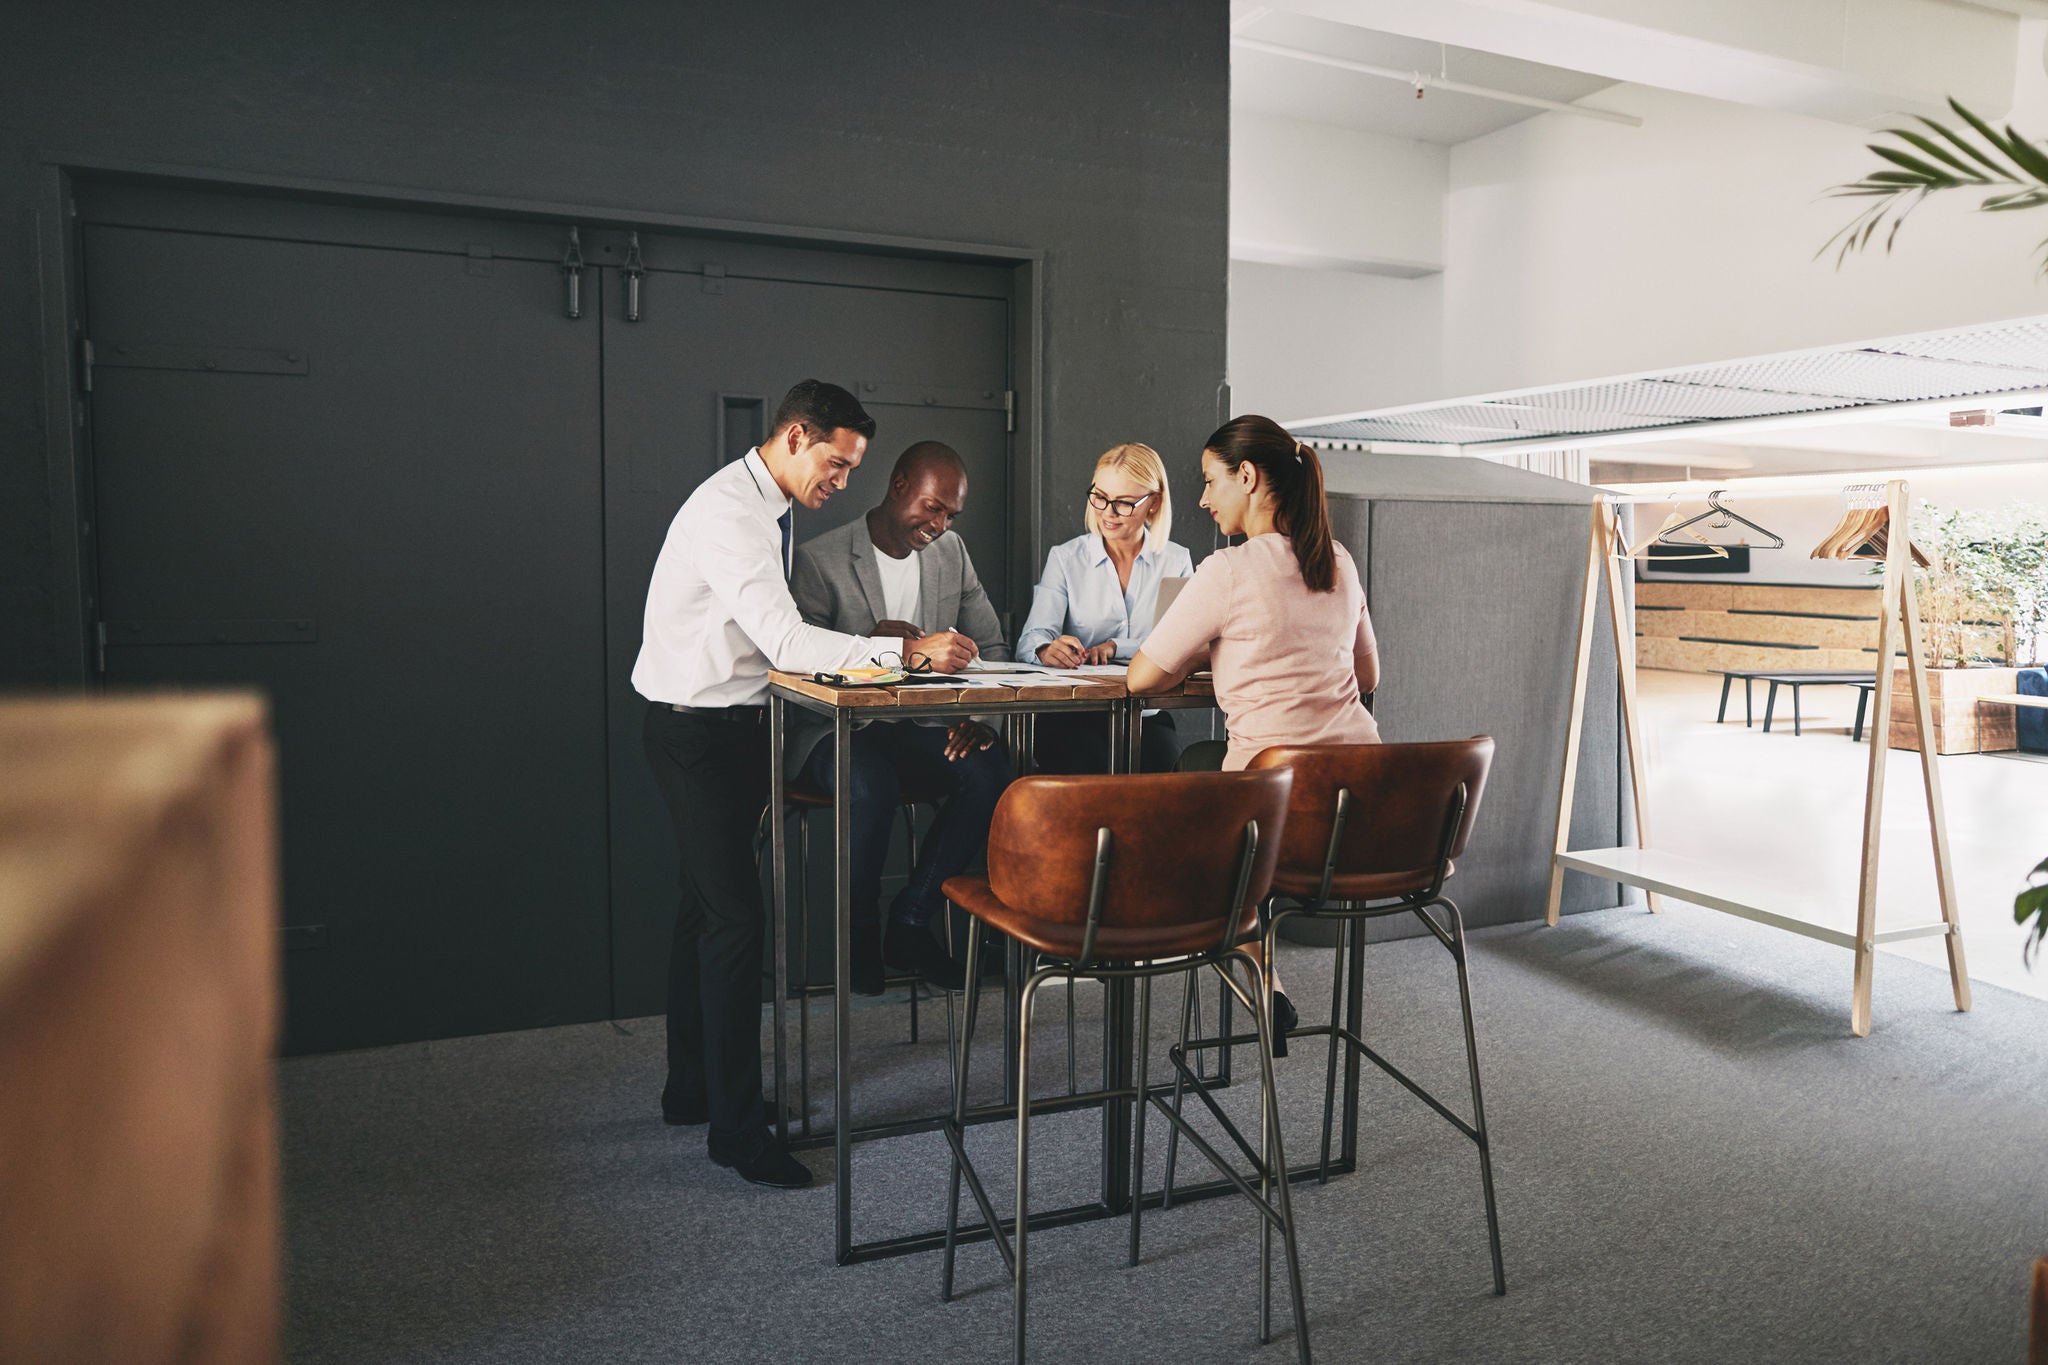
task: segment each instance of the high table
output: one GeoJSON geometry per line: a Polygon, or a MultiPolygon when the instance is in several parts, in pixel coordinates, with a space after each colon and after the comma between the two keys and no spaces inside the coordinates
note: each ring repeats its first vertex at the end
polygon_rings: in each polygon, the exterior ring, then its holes
{"type": "MultiPolygon", "coordinates": [[[[946,1114],[861,1127],[855,1123],[851,1059],[850,824],[851,739],[857,721],[978,718],[1000,720],[1008,734],[1013,762],[1025,762],[1030,718],[1042,713],[1099,713],[1110,730],[1112,771],[1135,770],[1142,710],[1214,707],[1213,689],[1207,677],[1193,679],[1160,697],[1132,698],[1118,676],[1050,674],[1019,687],[962,686],[944,683],[885,688],[829,686],[799,674],[772,673],[770,698],[771,790],[778,802],[786,781],[784,743],[787,708],[794,706],[832,717],[835,782],[833,798],[835,937],[834,974],[834,1116],[831,1130],[789,1143],[793,1148],[832,1144],[835,1152],[835,1260],[845,1264],[937,1248],[943,1244],[943,1229],[856,1243],[852,1215],[854,1144],[940,1129],[946,1114]]],[[[1058,1098],[1054,1108],[1101,1110],[1104,1155],[1098,1201],[1031,1215],[1032,1228],[1047,1227],[1119,1215],[1130,1208],[1129,1151],[1134,1107],[1125,1093],[1134,1085],[1131,1051],[1135,1035],[1135,992],[1129,982],[1106,983],[1102,1087],[1058,1098]]],[[[784,819],[771,819],[774,899],[772,945],[775,980],[773,1023],[778,1039],[784,1036],[784,1004],[788,995],[788,960],[782,941],[788,906],[787,838],[784,819]]],[[[1335,1173],[1355,1168],[1356,1081],[1347,1075],[1343,1156],[1329,1167],[1335,1173]]],[[[1175,1187],[1175,1200],[1198,1199],[1232,1190],[1220,1180],[1175,1187]]],[[[1008,1078],[1014,1091],[1017,1031],[1014,1006],[1005,1010],[1008,1078]]],[[[969,1109],[969,1123],[1013,1119],[1014,1103],[969,1109]]],[[[782,1064],[777,1060],[778,1135],[788,1142],[782,1064]]],[[[961,1241],[986,1240],[988,1231],[979,1227],[960,1231],[961,1241]]],[[[1292,1179],[1313,1177],[1319,1168],[1312,1163],[1289,1172],[1292,1179]]],[[[1013,950],[1013,972],[1022,964],[1022,950],[1013,950]]]]}

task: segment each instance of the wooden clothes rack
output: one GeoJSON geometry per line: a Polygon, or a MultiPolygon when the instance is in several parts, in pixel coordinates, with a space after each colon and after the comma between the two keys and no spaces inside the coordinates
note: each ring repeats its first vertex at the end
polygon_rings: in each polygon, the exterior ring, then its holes
{"type": "Polygon", "coordinates": [[[1870,1030],[1874,955],[1879,944],[1920,937],[1944,936],[1956,1008],[1968,1011],[1970,998],[1939,776],[1919,612],[1912,581],[1906,481],[1893,479],[1881,487],[1891,529],[1884,552],[1876,660],[1874,710],[1865,795],[1859,883],[1853,928],[1819,919],[1821,898],[1745,876],[1742,871],[1653,848],[1632,634],[1623,607],[1621,499],[1595,497],[1587,546],[1571,703],[1546,913],[1547,924],[1558,925],[1565,870],[1574,870],[1645,890],[1651,912],[1659,911],[1663,894],[1853,950],[1854,960],[1851,1029],[1859,1037],[1870,1030]],[[1889,750],[1895,655],[1902,646],[1907,658],[1908,687],[1921,738],[1920,750],[1941,918],[1880,931],[1875,920],[1886,763],[1889,750]],[[1569,850],[1569,834],[1588,683],[1598,585],[1603,575],[1607,583],[1617,656],[1622,715],[1636,815],[1637,844],[1607,849],[1569,850]]]}

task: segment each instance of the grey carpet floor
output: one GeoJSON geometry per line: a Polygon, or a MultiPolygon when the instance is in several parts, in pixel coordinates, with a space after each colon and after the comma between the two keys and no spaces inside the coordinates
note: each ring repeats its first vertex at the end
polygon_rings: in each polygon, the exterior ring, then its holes
{"type": "MultiPolygon", "coordinates": [[[[1393,1084],[1366,1069],[1359,1173],[1296,1191],[1312,1342],[1323,1361],[2009,1362],[2023,1359],[2027,1271],[2048,1237],[2048,1003],[1981,986],[1972,1013],[1956,1014],[1940,971],[1881,955],[1873,1035],[1849,1036],[1847,953],[1683,905],[1655,918],[1632,908],[1477,933],[1473,968],[1510,1290],[1492,1297],[1472,1147],[1393,1084]]],[[[959,1300],[940,1303],[936,1253],[844,1268],[833,1265],[831,1155],[808,1155],[819,1183],[799,1194],[755,1190],[708,1163],[700,1130],[664,1127],[657,1112],[663,1041],[659,1019],[550,1029],[283,1062],[290,1358],[301,1363],[1005,1360],[1011,1297],[993,1249],[963,1250],[959,1300]]],[[[1122,1219],[1036,1233],[1031,1244],[1034,1361],[1293,1361],[1283,1292],[1274,1343],[1255,1345],[1256,1219],[1239,1200],[1214,1200],[1147,1215],[1144,1263],[1128,1268],[1122,1219]]],[[[1432,939],[1410,939],[1369,949],[1367,1028],[1390,1056],[1448,1097],[1462,1093],[1461,1045],[1450,961],[1432,939]]],[[[854,1012],[861,1118],[940,1108],[946,1090],[943,1033],[908,1045],[900,995],[854,1012]]],[[[947,1178],[943,1141],[920,1135],[858,1150],[855,1211],[863,1238],[941,1223],[947,1178]]],[[[1033,1125],[1034,1206],[1088,1198],[1101,1160],[1095,1119],[1068,1114],[1033,1125]]],[[[1299,1042],[1281,1077],[1291,1157],[1313,1149],[1323,1063],[1319,1048],[1299,1042]]],[[[1326,1008],[1328,952],[1289,948],[1282,967],[1306,1017],[1326,1008]]],[[[1051,1088],[1066,1083],[1062,999],[1045,995],[1035,1073],[1051,1088]]],[[[971,1137],[999,1200],[1007,1197],[1011,1128],[992,1124],[971,1137]]],[[[1100,1048],[1098,996],[1077,991],[1084,1083],[1100,1048]]],[[[999,1032],[983,1019],[976,1098],[996,1097],[999,1032]]],[[[1155,994],[1155,1043],[1177,1019],[1177,989],[1155,994]]],[[[1156,1188],[1165,1125],[1154,1118],[1149,1172],[1156,1188]]],[[[830,1026],[821,1011],[812,1043],[829,1058],[830,1026]]],[[[1243,1113],[1252,1087],[1235,1086],[1228,1105],[1243,1113]]],[[[830,1114],[821,1072],[813,1113],[830,1114]]]]}

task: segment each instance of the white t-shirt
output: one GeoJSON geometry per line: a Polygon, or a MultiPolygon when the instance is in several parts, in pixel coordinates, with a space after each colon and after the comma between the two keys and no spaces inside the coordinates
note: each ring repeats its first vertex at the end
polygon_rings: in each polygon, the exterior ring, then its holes
{"type": "Polygon", "coordinates": [[[886,618],[922,626],[917,617],[920,604],[920,573],[918,553],[914,552],[898,560],[877,549],[875,555],[883,589],[886,618]]]}

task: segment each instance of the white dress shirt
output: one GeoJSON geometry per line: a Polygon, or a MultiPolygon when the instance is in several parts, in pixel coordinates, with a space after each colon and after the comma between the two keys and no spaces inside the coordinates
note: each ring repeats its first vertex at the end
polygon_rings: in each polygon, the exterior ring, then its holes
{"type": "Polygon", "coordinates": [[[1035,662],[1038,650],[1063,633],[1074,635],[1087,647],[1113,640],[1117,658],[1124,661],[1137,652],[1152,629],[1159,580],[1165,577],[1186,577],[1194,573],[1190,553],[1183,545],[1168,541],[1155,544],[1148,527],[1126,588],[1120,581],[1099,534],[1087,533],[1052,548],[1016,645],[1016,658],[1035,662]]]}
{"type": "Polygon", "coordinates": [[[790,593],[779,518],[792,507],[755,449],[708,478],[690,495],[674,518],[654,568],[646,602],[642,645],[631,677],[635,690],[651,701],[694,707],[766,704],[769,669],[800,673],[860,666],[902,642],[847,635],[805,623],[790,593]]]}

